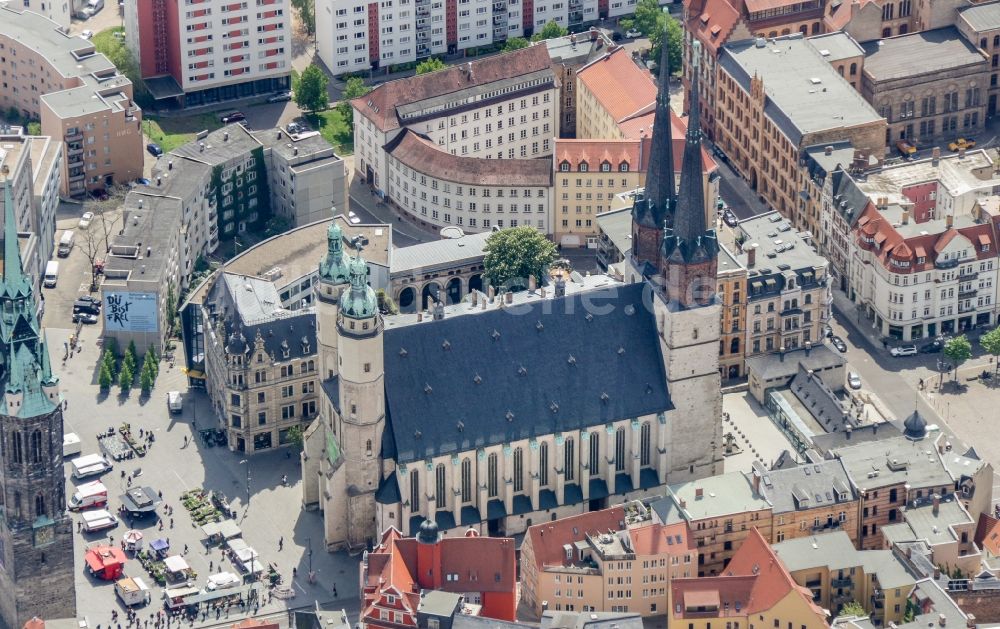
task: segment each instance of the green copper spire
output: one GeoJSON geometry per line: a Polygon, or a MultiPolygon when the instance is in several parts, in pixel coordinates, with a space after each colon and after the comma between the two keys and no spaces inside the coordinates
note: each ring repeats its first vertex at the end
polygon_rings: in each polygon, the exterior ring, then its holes
{"type": "Polygon", "coordinates": [[[348,283],[349,279],[349,257],[345,255],[343,247],[343,233],[335,217],[327,230],[328,246],[328,252],[319,265],[319,274],[320,280],[336,285],[348,283]]]}
{"type": "Polygon", "coordinates": [[[54,385],[59,382],[59,378],[52,373],[51,365],[46,336],[44,334],[38,346],[39,360],[41,376],[41,381],[43,385],[54,385]]]}
{"type": "Polygon", "coordinates": [[[20,256],[17,227],[14,210],[14,203],[11,189],[13,184],[7,179],[4,183],[4,247],[3,292],[10,296],[26,296],[30,291],[30,283],[24,274],[20,256]]]}
{"type": "Polygon", "coordinates": [[[366,263],[359,253],[358,257],[350,258],[349,267],[351,288],[343,292],[340,299],[340,310],[344,316],[356,319],[370,318],[377,313],[377,300],[375,291],[367,283],[368,268],[366,263]]]}
{"type": "Polygon", "coordinates": [[[7,381],[5,389],[7,393],[19,393],[23,391],[24,383],[24,367],[17,352],[11,352],[9,359],[9,367],[7,377],[7,381]]]}

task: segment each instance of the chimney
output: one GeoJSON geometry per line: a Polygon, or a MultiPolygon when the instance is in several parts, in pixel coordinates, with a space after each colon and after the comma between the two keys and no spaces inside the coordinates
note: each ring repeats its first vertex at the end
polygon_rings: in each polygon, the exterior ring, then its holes
{"type": "Polygon", "coordinates": [[[695,499],[699,499],[703,498],[704,492],[703,493],[703,488],[699,487],[695,488],[695,499]]]}
{"type": "Polygon", "coordinates": [[[576,35],[571,33],[570,38],[571,45],[575,46],[576,42],[576,35]]]}
{"type": "Polygon", "coordinates": [[[559,298],[565,296],[566,292],[566,286],[565,281],[561,277],[556,279],[555,283],[554,292],[554,297],[559,298]]]}
{"type": "Polygon", "coordinates": [[[493,286],[489,286],[488,291],[488,299],[491,304],[494,300],[496,293],[495,289],[493,286]]]}
{"type": "Polygon", "coordinates": [[[528,288],[529,292],[534,292],[537,287],[536,277],[532,274],[530,274],[528,280],[528,288]]]}
{"type": "Polygon", "coordinates": [[[200,142],[199,145],[199,152],[204,152],[205,146],[204,142],[200,142]]]}
{"type": "Polygon", "coordinates": [[[146,258],[151,257],[151,247],[147,247],[146,254],[146,258]]]}
{"type": "Polygon", "coordinates": [[[298,147],[294,147],[293,151],[293,155],[296,156],[298,155],[299,151],[298,147]]]}
{"type": "Polygon", "coordinates": [[[172,170],[173,166],[173,162],[174,161],[170,160],[168,162],[168,170],[172,170]]]}
{"type": "Polygon", "coordinates": [[[902,212],[902,218],[901,222],[903,225],[907,225],[909,223],[910,213],[907,209],[902,212]]]}
{"type": "Polygon", "coordinates": [[[779,357],[780,363],[784,361],[785,348],[783,345],[779,347],[779,357]]]}
{"type": "Polygon", "coordinates": [[[589,32],[590,37],[590,41],[596,41],[598,34],[596,27],[590,27],[589,32]]]}
{"type": "Polygon", "coordinates": [[[468,78],[471,82],[473,79],[473,74],[472,63],[468,62],[466,67],[467,71],[468,78]]]}
{"type": "Polygon", "coordinates": [[[938,622],[939,626],[943,627],[946,626],[947,622],[947,617],[945,614],[941,613],[938,618],[938,622]]]}
{"type": "Polygon", "coordinates": [[[419,311],[415,314],[417,314],[417,322],[422,322],[423,320],[423,312],[421,311],[419,311]]]}
{"type": "Polygon", "coordinates": [[[972,614],[967,614],[967,629],[974,629],[976,626],[976,617],[972,614]]]}
{"type": "Polygon", "coordinates": [[[756,243],[752,243],[746,248],[747,258],[747,267],[752,269],[755,265],[756,249],[759,245],[756,243]]]}
{"type": "Polygon", "coordinates": [[[509,305],[513,303],[513,292],[508,291],[508,292],[504,294],[504,302],[509,305]]]}
{"type": "Polygon", "coordinates": [[[824,153],[827,157],[828,156],[832,155],[833,150],[833,146],[829,146],[824,147],[824,153]]]}
{"type": "Polygon", "coordinates": [[[967,148],[963,147],[958,149],[958,158],[960,159],[964,159],[966,153],[966,149],[967,148]]]}
{"type": "Polygon", "coordinates": [[[812,344],[810,341],[806,341],[805,344],[805,356],[809,357],[811,350],[812,344]]]}
{"type": "Polygon", "coordinates": [[[940,579],[941,573],[941,571],[939,567],[935,566],[933,573],[933,579],[936,580],[940,579]]]}
{"type": "Polygon", "coordinates": [[[471,294],[471,305],[474,307],[478,305],[478,299],[479,291],[473,290],[471,294]]]}
{"type": "Polygon", "coordinates": [[[951,214],[947,214],[945,218],[946,220],[946,228],[952,228],[953,224],[953,220],[954,216],[951,214]]]}
{"type": "Polygon", "coordinates": [[[935,516],[939,515],[941,495],[936,493],[932,497],[932,512],[935,516]]]}
{"type": "Polygon", "coordinates": [[[161,185],[161,177],[158,176],[156,179],[156,185],[159,186],[161,185]]]}
{"type": "Polygon", "coordinates": [[[845,439],[847,440],[851,440],[852,433],[853,429],[851,425],[848,423],[845,428],[845,439]]]}
{"type": "Polygon", "coordinates": [[[223,138],[224,142],[227,142],[229,139],[229,133],[227,130],[224,134],[223,138]]]}
{"type": "Polygon", "coordinates": [[[444,310],[444,306],[442,302],[439,301],[434,303],[432,313],[433,311],[433,320],[438,321],[444,319],[445,315],[444,310]]]}
{"type": "Polygon", "coordinates": [[[937,167],[939,164],[941,156],[941,151],[940,147],[936,146],[932,150],[932,166],[937,167]]]}

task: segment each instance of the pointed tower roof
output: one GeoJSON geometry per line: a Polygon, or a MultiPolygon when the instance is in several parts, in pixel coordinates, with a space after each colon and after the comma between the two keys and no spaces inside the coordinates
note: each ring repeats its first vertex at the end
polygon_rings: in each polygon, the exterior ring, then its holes
{"type": "Polygon", "coordinates": [[[23,391],[24,387],[24,364],[19,355],[16,351],[12,351],[8,359],[8,366],[6,387],[5,389],[7,393],[19,393],[23,391]]]}
{"type": "Polygon", "coordinates": [[[51,364],[47,342],[47,338],[44,334],[38,346],[38,361],[40,365],[41,379],[42,384],[47,386],[57,384],[59,380],[58,376],[54,375],[51,368],[51,364]]]}
{"type": "Polygon", "coordinates": [[[24,296],[30,292],[30,283],[24,273],[21,261],[19,248],[12,190],[12,183],[9,179],[4,181],[4,244],[3,293],[10,296],[24,296]]]}
{"type": "Polygon", "coordinates": [[[640,224],[649,227],[661,228],[665,220],[669,220],[676,204],[674,173],[673,144],[670,105],[669,82],[670,71],[668,46],[662,46],[659,68],[658,88],[652,136],[643,203],[637,203],[634,207],[634,220],[640,224]]]}
{"type": "MultiPolygon", "coordinates": [[[[320,263],[319,270],[319,276],[322,281],[337,285],[347,283],[349,279],[349,257],[344,253],[343,244],[343,232],[335,217],[327,229],[328,249],[327,254],[320,263]]],[[[336,215],[336,207],[333,211],[336,215]]]]}
{"type": "Polygon", "coordinates": [[[923,439],[926,435],[927,431],[927,423],[918,410],[915,410],[904,422],[904,434],[906,438],[915,441],[923,439]]]}
{"type": "Polygon", "coordinates": [[[346,317],[357,319],[369,318],[377,314],[377,298],[374,289],[367,284],[368,270],[366,262],[358,252],[358,256],[351,258],[349,263],[351,287],[343,292],[340,298],[340,311],[346,317]]]}

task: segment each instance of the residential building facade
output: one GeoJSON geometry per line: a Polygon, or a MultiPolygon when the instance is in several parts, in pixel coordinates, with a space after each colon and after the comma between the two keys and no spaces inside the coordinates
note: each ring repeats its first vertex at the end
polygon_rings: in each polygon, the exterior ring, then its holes
{"type": "Polygon", "coordinates": [[[717,293],[722,301],[721,335],[719,349],[720,374],[723,381],[737,379],[745,375],[747,303],[747,270],[723,244],[720,249],[718,273],[717,277],[718,285],[717,293]]]}
{"type": "Polygon", "coordinates": [[[953,26],[915,33],[867,43],[861,91],[865,98],[888,122],[886,145],[893,145],[899,140],[907,140],[919,147],[926,147],[938,142],[948,143],[960,137],[976,135],[985,126],[991,70],[990,61],[953,26]]]}
{"type": "Polygon", "coordinates": [[[958,16],[955,25],[964,38],[975,45],[984,52],[989,60],[990,73],[988,86],[986,90],[986,116],[993,116],[997,111],[998,92],[1000,94],[1000,82],[998,82],[998,73],[1000,73],[1000,12],[993,3],[985,3],[964,8],[958,11],[958,16]]]}
{"type": "Polygon", "coordinates": [[[286,0],[257,0],[253,3],[218,0],[203,0],[181,3],[155,0],[150,2],[126,3],[124,11],[125,41],[138,62],[141,75],[152,97],[165,104],[174,103],[188,107],[240,99],[290,89],[292,39],[291,26],[291,4],[286,0]]]}
{"type": "Polygon", "coordinates": [[[64,33],[59,24],[36,13],[0,7],[0,45],[5,53],[0,58],[4,73],[0,90],[0,109],[7,111],[14,109],[23,117],[41,121],[41,133],[62,144],[61,177],[61,195],[78,196],[88,191],[130,181],[141,176],[142,155],[141,110],[132,100],[132,85],[90,41],[64,33]]]}

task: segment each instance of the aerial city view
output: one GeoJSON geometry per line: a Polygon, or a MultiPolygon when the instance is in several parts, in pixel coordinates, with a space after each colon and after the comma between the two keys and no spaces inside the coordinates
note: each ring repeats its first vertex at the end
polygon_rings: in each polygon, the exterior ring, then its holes
{"type": "Polygon", "coordinates": [[[1000,202],[1000,0],[118,0],[0,0],[0,629],[895,629],[1000,627],[1000,202]]]}

